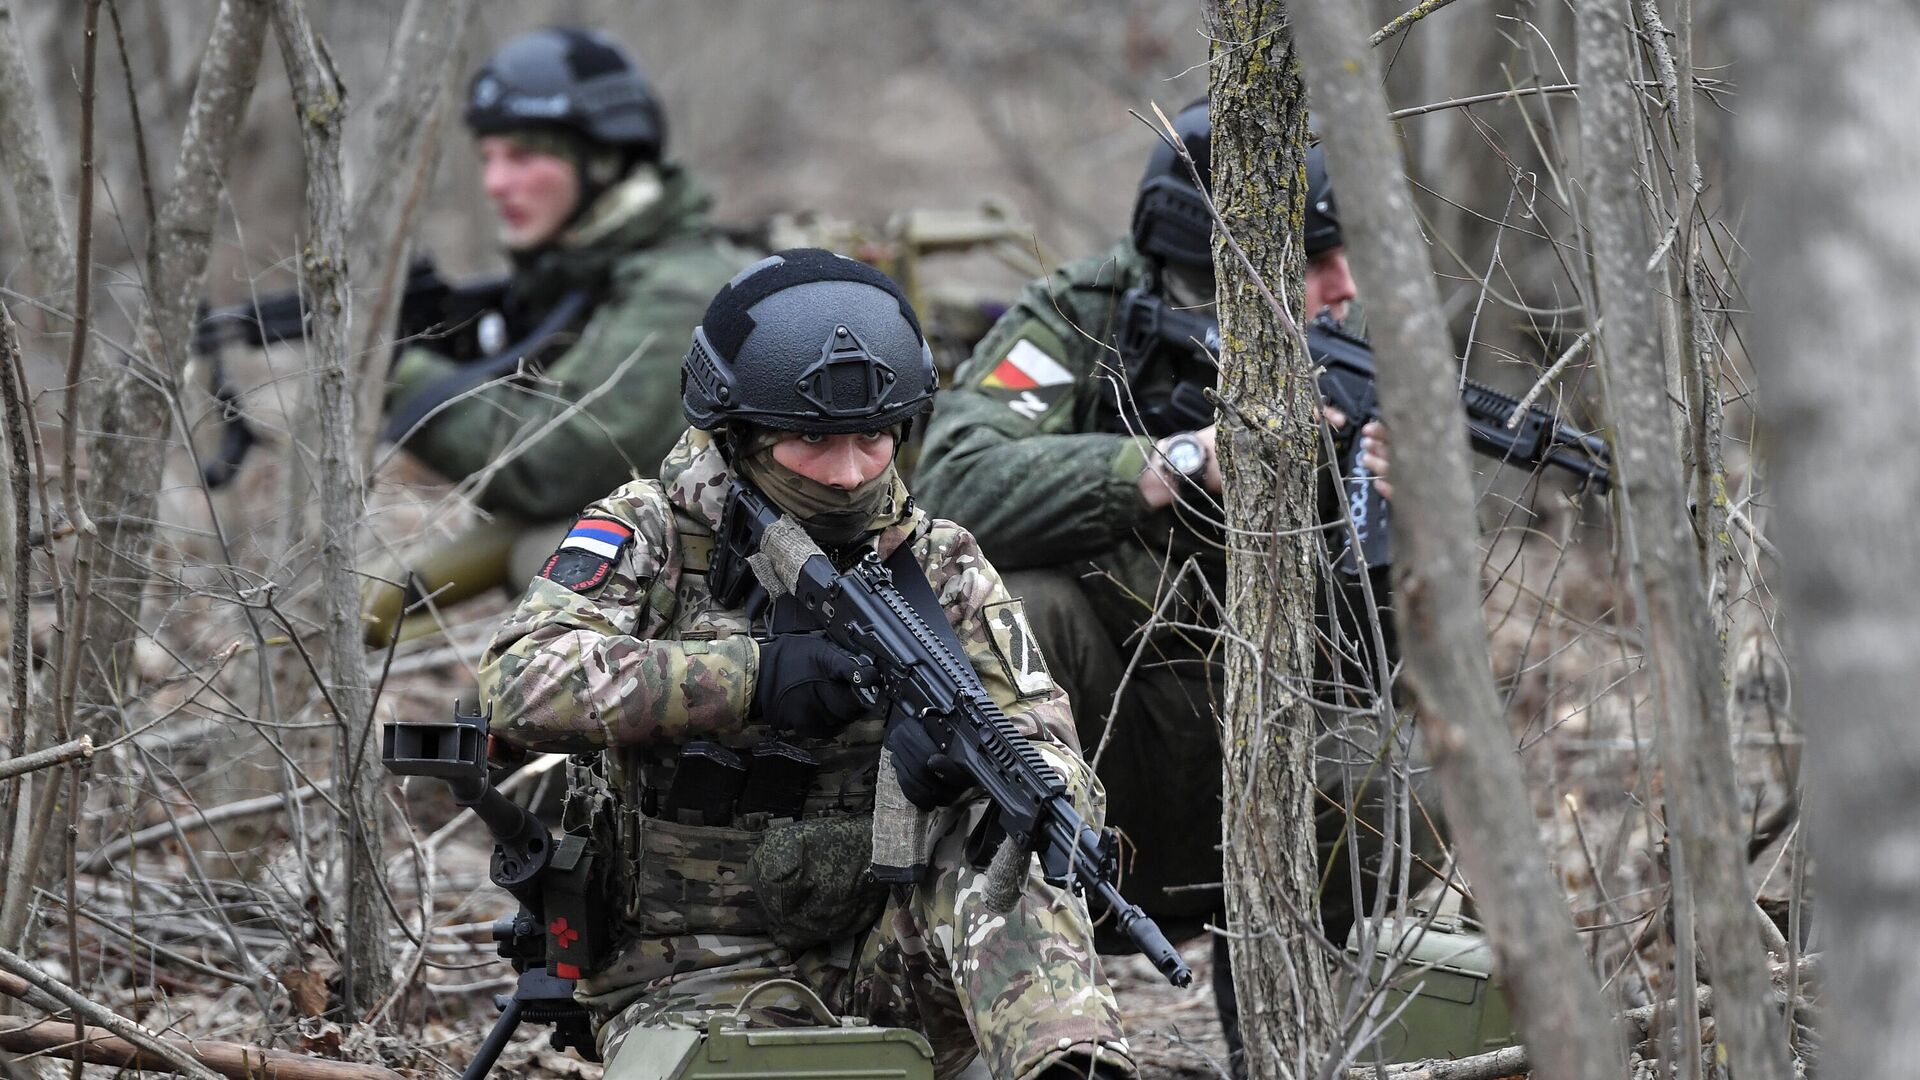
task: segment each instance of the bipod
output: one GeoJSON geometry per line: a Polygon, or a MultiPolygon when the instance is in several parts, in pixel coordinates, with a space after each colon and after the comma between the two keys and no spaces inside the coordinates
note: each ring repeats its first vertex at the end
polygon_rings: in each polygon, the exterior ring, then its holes
{"type": "Polygon", "coordinates": [[[462,1080],[483,1080],[523,1021],[552,1025],[551,1044],[555,1050],[575,1049],[585,1060],[600,1062],[587,1012],[572,998],[574,981],[549,975],[544,967],[534,967],[520,973],[513,994],[496,996],[501,1014],[462,1076],[462,1080]]]}
{"type": "Polygon", "coordinates": [[[395,775],[432,777],[447,782],[458,804],[473,809],[495,838],[489,877],[521,903],[517,915],[496,921],[492,932],[500,953],[519,975],[513,994],[495,998],[503,1012],[462,1077],[479,1080],[488,1073],[522,1021],[552,1025],[552,1046],[558,1050],[575,1049],[585,1060],[600,1061],[588,1015],[572,998],[575,980],[596,962],[606,934],[593,853],[585,837],[565,834],[556,841],[534,815],[491,788],[488,772],[487,714],[465,712],[457,701],[452,723],[392,722],[383,732],[383,762],[395,775]]]}

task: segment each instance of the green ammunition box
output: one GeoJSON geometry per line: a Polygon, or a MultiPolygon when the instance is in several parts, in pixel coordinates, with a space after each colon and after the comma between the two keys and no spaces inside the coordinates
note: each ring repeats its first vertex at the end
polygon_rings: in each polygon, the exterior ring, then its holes
{"type": "Polygon", "coordinates": [[[835,1020],[820,1007],[821,1024],[805,1027],[750,1026],[737,1015],[721,1014],[708,1019],[703,1029],[640,1029],[630,1032],[604,1071],[605,1080],[826,1080],[833,1077],[866,1080],[933,1080],[933,1051],[923,1035],[905,1028],[879,1027],[854,1019],[835,1020]]]}
{"type": "MultiPolygon", "coordinates": [[[[1391,979],[1381,1016],[1390,1016],[1401,1010],[1382,1034],[1378,1049],[1388,1063],[1463,1057],[1514,1044],[1515,1036],[1506,992],[1493,978],[1493,956],[1484,936],[1458,916],[1443,916],[1422,927],[1423,919],[1384,920],[1370,966],[1377,981],[1393,962],[1391,979]]],[[[1360,958],[1360,928],[1357,924],[1346,943],[1349,956],[1360,958]]],[[[1370,1052],[1362,1061],[1375,1060],[1370,1052]]]]}

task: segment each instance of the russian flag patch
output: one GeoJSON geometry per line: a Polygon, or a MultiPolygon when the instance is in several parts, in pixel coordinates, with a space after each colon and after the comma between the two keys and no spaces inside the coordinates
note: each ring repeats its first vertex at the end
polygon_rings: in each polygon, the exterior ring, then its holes
{"type": "Polygon", "coordinates": [[[610,577],[612,568],[621,551],[633,536],[633,529],[614,520],[598,517],[583,517],[577,521],[543,569],[541,576],[582,594],[599,587],[610,577]]]}

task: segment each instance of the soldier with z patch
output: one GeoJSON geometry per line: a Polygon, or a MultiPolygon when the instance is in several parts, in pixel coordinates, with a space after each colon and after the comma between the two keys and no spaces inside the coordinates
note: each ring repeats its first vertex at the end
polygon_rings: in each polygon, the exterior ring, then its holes
{"type": "MultiPolygon", "coordinates": [[[[871,665],[806,627],[791,597],[735,587],[733,555],[718,532],[734,485],[756,488],[842,567],[873,554],[894,574],[922,574],[985,690],[1042,758],[1064,777],[1080,815],[1097,828],[1104,810],[1102,790],[1081,757],[1066,696],[1050,677],[1024,613],[965,529],[925,514],[908,496],[895,455],[937,384],[931,355],[905,294],[878,270],[817,249],[783,251],[743,270],[712,300],[683,363],[683,406],[692,425],[654,480],[634,481],[587,508],[488,648],[481,673],[498,736],[531,750],[597,756],[594,776],[570,793],[570,809],[589,800],[616,823],[607,847],[617,853],[622,946],[577,983],[608,1061],[635,1028],[696,1027],[760,987],[747,1012],[759,1023],[808,1023],[807,1002],[769,979],[799,979],[839,1013],[925,1033],[943,1079],[983,1054],[993,1075],[1018,1079],[1136,1075],[1083,900],[1031,870],[1010,913],[990,909],[984,867],[969,843],[989,812],[983,793],[943,771],[938,752],[898,746],[869,692],[871,665]],[[930,816],[927,870],[915,884],[879,887],[870,872],[876,784],[883,741],[907,797],[930,816]]],[[[1063,385],[1029,353],[1014,365],[1035,392],[1063,385]]]]}
{"type": "MultiPolygon", "coordinates": [[[[1210,119],[1203,100],[1179,112],[1173,124],[1199,175],[1167,145],[1156,146],[1140,184],[1131,233],[1104,254],[1080,259],[1027,286],[957,374],[956,388],[940,397],[914,480],[928,507],[970,528],[1021,598],[1052,674],[1069,692],[1086,746],[1110,798],[1109,821],[1132,841],[1128,893],[1172,936],[1198,933],[1224,913],[1220,840],[1222,756],[1215,709],[1224,689],[1218,616],[1210,599],[1224,594],[1226,536],[1220,521],[1221,478],[1214,446],[1217,325],[1173,342],[1167,329],[1213,319],[1212,217],[1202,189],[1210,180],[1210,119]],[[1169,790],[1189,792],[1178,812],[1168,813],[1169,790]]],[[[1320,913],[1327,937],[1340,946],[1367,895],[1352,888],[1348,860],[1359,850],[1362,890],[1370,888],[1383,864],[1380,748],[1407,736],[1346,721],[1381,711],[1334,702],[1318,744],[1320,864],[1327,869],[1320,913]]],[[[1305,314],[1326,310],[1339,320],[1355,297],[1330,184],[1317,148],[1307,154],[1305,314]]],[[[1313,686],[1331,700],[1340,685],[1364,685],[1374,665],[1365,598],[1342,582],[1319,614],[1323,642],[1360,640],[1360,648],[1323,647],[1313,686]],[[1342,651],[1363,657],[1349,667],[1342,651]]],[[[1414,878],[1438,861],[1437,801],[1422,797],[1424,771],[1417,771],[1414,878]]],[[[1231,1041],[1234,1032],[1225,938],[1215,937],[1215,976],[1231,1041]]],[[[1386,470],[1384,433],[1369,425],[1359,436],[1378,437],[1373,475],[1386,470]]],[[[1338,521],[1331,483],[1323,484],[1321,520],[1338,521]]],[[[1387,577],[1379,573],[1372,594],[1387,597],[1387,577]]]]}

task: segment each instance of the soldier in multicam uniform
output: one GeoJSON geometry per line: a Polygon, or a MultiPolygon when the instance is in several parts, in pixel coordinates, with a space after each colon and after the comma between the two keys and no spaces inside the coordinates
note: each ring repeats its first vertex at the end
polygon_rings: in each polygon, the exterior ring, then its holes
{"type": "MultiPolygon", "coordinates": [[[[505,44],[474,74],[465,121],[475,137],[482,183],[500,218],[502,239],[515,267],[497,324],[483,326],[482,352],[496,352],[539,336],[513,378],[488,386],[425,340],[406,347],[393,365],[388,435],[440,474],[457,481],[484,475],[473,499],[496,522],[414,562],[418,590],[445,602],[509,581],[516,590],[530,577],[574,513],[627,480],[654,472],[680,430],[677,408],[678,350],[709,297],[753,255],[726,242],[708,221],[709,193],[688,169],[665,158],[667,124],[653,91],[625,49],[602,32],[547,27],[505,44]]],[[[384,646],[407,594],[394,585],[369,596],[369,641],[384,646]]]]}
{"type": "MultiPolygon", "coordinates": [[[[987,805],[940,770],[939,759],[906,755],[888,739],[905,794],[939,816],[929,874],[916,886],[886,890],[868,874],[875,778],[886,725],[854,690],[860,664],[818,634],[794,632],[790,597],[727,610],[708,591],[720,516],[731,484],[748,481],[798,520],[840,566],[870,551],[887,558],[904,545],[926,576],[992,698],[1070,784],[1080,811],[1097,824],[1103,797],[1080,753],[1067,700],[1026,640],[1020,609],[966,530],[916,508],[895,468],[895,453],[912,419],[927,408],[937,379],[917,320],[902,291],[876,269],[815,249],[795,249],[753,264],[720,290],[695,333],[683,385],[690,428],[664,464],[660,480],[634,481],[589,507],[489,647],[481,672],[498,736],[532,751],[600,754],[619,854],[624,947],[578,986],[609,1058],[634,1027],[691,1026],[775,976],[802,979],[838,1012],[922,1031],[934,1047],[937,1076],[953,1076],[980,1052],[996,1077],[1131,1076],[1135,1072],[1082,900],[1031,873],[1014,912],[1001,917],[986,909],[981,864],[967,849],[987,805]],[[675,776],[751,759],[737,800],[693,808],[675,776]],[[756,786],[762,760],[810,762],[804,797],[772,812],[756,786]],[[776,900],[811,896],[804,918],[776,900]]],[[[774,985],[755,998],[753,1013],[769,1023],[804,1023],[807,1013],[792,993],[774,985]]]]}
{"type": "MultiPolygon", "coordinates": [[[[1023,598],[1053,673],[1071,694],[1080,728],[1110,799],[1109,821],[1134,843],[1123,886],[1175,939],[1222,911],[1219,819],[1221,748],[1213,712],[1223,692],[1217,642],[1202,628],[1218,624],[1209,597],[1223,594],[1224,546],[1218,528],[1202,518],[1222,485],[1214,447],[1212,371],[1128,371],[1119,350],[1128,290],[1142,290],[1178,308],[1212,309],[1211,216],[1183,161],[1164,144],[1156,148],[1141,185],[1131,234],[1106,253],[1073,262],[1029,286],[984,339],[938,402],[914,482],[931,510],[965,523],[1005,574],[1008,591],[1023,598]],[[1168,793],[1188,792],[1182,813],[1167,812],[1168,793]]],[[[1321,739],[1319,836],[1329,884],[1321,899],[1323,928],[1336,945],[1343,945],[1356,911],[1345,854],[1357,845],[1376,868],[1380,846],[1365,824],[1347,829],[1357,775],[1375,775],[1369,740],[1344,732],[1321,739]]],[[[1316,146],[1307,161],[1305,309],[1343,318],[1355,292],[1321,155],[1316,146]]],[[[1206,183],[1210,164],[1210,123],[1203,100],[1177,114],[1175,127],[1206,183]]],[[[1343,679],[1365,678],[1366,666],[1327,662],[1316,675],[1329,700],[1343,679]]],[[[1388,469],[1386,431],[1370,423],[1366,461],[1377,477],[1388,469]]],[[[1416,851],[1430,857],[1438,846],[1421,809],[1415,810],[1416,851]]],[[[1216,938],[1216,987],[1229,1002],[1225,938],[1216,938]]],[[[1341,600],[1347,642],[1361,625],[1353,589],[1341,600]]],[[[1339,520],[1334,485],[1326,482],[1321,499],[1323,520],[1339,520]]],[[[1388,579],[1376,574],[1373,593],[1384,602],[1388,579]]]]}

